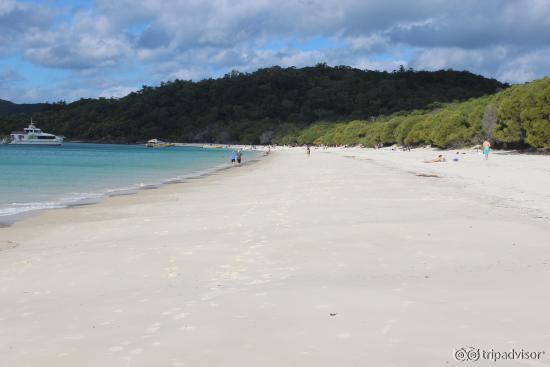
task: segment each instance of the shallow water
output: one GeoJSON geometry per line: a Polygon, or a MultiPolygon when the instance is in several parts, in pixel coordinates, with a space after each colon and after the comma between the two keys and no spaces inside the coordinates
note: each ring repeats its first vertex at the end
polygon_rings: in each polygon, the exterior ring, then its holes
{"type": "MultiPolygon", "coordinates": [[[[231,151],[223,149],[204,149],[196,147],[175,147],[159,149],[148,148],[138,145],[93,144],[82,143],[66,143],[61,147],[0,145],[0,217],[14,215],[33,210],[60,207],[78,203],[86,203],[98,198],[116,193],[132,192],[141,188],[152,188],[168,181],[177,181],[194,174],[222,167],[230,162],[231,151]]],[[[245,151],[243,155],[245,160],[253,157],[255,153],[245,151]]]]}

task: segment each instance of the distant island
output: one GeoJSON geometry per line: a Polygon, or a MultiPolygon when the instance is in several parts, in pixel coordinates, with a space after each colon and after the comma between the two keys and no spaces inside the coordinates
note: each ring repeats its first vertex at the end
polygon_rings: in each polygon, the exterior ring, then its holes
{"type": "Polygon", "coordinates": [[[491,136],[498,146],[549,148],[550,124],[541,104],[549,95],[549,77],[523,86],[513,86],[464,71],[445,70],[429,72],[401,68],[392,72],[362,70],[344,66],[330,67],[322,63],[312,67],[298,68],[270,67],[247,73],[234,71],[219,79],[208,79],[197,82],[178,80],[162,83],[157,87],[147,86],[122,98],[81,99],[71,103],[60,102],[35,105],[30,110],[0,109],[0,134],[6,134],[26,124],[31,116],[46,130],[78,140],[127,143],[140,142],[156,137],[169,141],[190,142],[258,144],[277,143],[281,144],[372,145],[380,144],[433,145],[444,148],[477,143],[486,136],[491,136]]]}

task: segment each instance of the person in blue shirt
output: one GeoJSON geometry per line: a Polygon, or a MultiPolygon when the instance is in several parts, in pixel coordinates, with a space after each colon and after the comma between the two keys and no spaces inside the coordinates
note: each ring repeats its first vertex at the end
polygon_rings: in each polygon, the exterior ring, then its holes
{"type": "Polygon", "coordinates": [[[231,161],[233,166],[235,166],[236,161],[236,157],[237,155],[235,151],[234,152],[233,150],[232,155],[231,161]]]}

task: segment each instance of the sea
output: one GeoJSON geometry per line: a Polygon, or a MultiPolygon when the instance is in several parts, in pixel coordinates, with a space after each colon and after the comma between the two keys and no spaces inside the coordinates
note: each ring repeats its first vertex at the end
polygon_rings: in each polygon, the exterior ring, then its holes
{"type": "MultiPolygon", "coordinates": [[[[61,146],[0,145],[0,224],[11,223],[27,214],[38,210],[88,204],[100,201],[103,197],[134,193],[142,189],[149,189],[172,183],[182,182],[189,179],[197,178],[230,166],[231,149],[205,149],[201,147],[183,146],[164,148],[149,148],[139,145],[94,144],[86,143],[65,143],[61,146]]],[[[256,159],[257,153],[252,151],[243,151],[244,162],[256,159]]]]}

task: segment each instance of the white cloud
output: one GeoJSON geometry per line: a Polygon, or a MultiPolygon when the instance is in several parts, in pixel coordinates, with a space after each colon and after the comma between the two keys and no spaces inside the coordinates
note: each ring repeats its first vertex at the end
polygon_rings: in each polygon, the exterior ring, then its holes
{"type": "Polygon", "coordinates": [[[405,60],[386,60],[384,61],[372,60],[366,57],[357,60],[356,67],[363,69],[385,71],[389,71],[398,70],[400,66],[408,67],[408,62],[405,60]]]}
{"type": "Polygon", "coordinates": [[[40,5],[33,5],[12,0],[0,0],[0,57],[7,55],[11,52],[15,51],[22,45],[21,41],[31,34],[51,26],[55,15],[56,11],[40,5]]]}
{"type": "Polygon", "coordinates": [[[361,68],[392,70],[402,64],[419,69],[466,69],[505,81],[520,82],[548,75],[550,68],[548,53],[550,46],[550,0],[462,0],[458,2],[443,0],[281,0],[176,0],[168,1],[146,0],[96,0],[93,7],[86,10],[54,7],[51,3],[36,4],[13,0],[0,0],[0,58],[18,55],[41,67],[72,70],[75,76],[73,82],[63,82],[57,91],[79,91],[89,96],[123,93],[136,85],[157,83],[171,78],[194,79],[220,75],[232,69],[247,71],[272,65],[303,66],[323,62],[333,65],[344,64],[361,68]],[[141,81],[112,80],[112,85],[101,85],[88,76],[100,72],[115,79],[129,69],[139,70],[141,81]]]}
{"type": "Polygon", "coordinates": [[[74,14],[72,22],[47,31],[36,32],[28,36],[26,40],[27,47],[24,54],[28,59],[38,64],[53,67],[71,69],[82,69],[97,68],[113,66],[118,61],[126,58],[130,58],[133,54],[133,49],[129,39],[124,33],[120,33],[107,16],[103,15],[97,15],[89,11],[74,14]]]}
{"type": "Polygon", "coordinates": [[[545,72],[548,76],[548,67],[550,64],[550,47],[546,47],[535,51],[523,53],[517,57],[511,58],[500,65],[496,73],[497,78],[513,83],[520,83],[538,78],[545,72]]]}
{"type": "Polygon", "coordinates": [[[108,88],[104,90],[99,93],[99,97],[112,98],[110,97],[117,98],[123,97],[125,96],[132,92],[137,90],[137,88],[133,88],[128,86],[124,86],[118,85],[117,86],[113,86],[108,88]]]}
{"type": "Polygon", "coordinates": [[[501,46],[484,49],[464,49],[456,47],[442,48],[432,48],[426,49],[419,53],[412,65],[417,69],[434,70],[446,69],[450,68],[455,69],[483,70],[487,72],[493,65],[501,63],[508,58],[509,54],[508,50],[501,46]]]}
{"type": "Polygon", "coordinates": [[[386,36],[379,33],[374,33],[367,35],[362,35],[354,37],[350,37],[346,39],[348,44],[353,50],[362,51],[370,51],[368,52],[376,51],[380,51],[385,49],[389,47],[390,43],[390,39],[386,36]]]}

